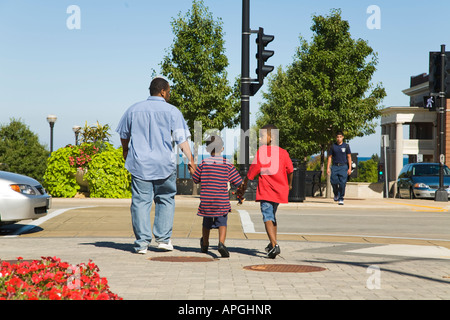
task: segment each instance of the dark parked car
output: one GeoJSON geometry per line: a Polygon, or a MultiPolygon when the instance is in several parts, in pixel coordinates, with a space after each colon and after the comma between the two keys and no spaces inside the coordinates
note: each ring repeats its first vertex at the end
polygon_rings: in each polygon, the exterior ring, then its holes
{"type": "MultiPolygon", "coordinates": [[[[412,163],[404,166],[401,171],[397,180],[397,191],[400,198],[434,198],[436,190],[439,188],[439,163],[412,163]]],[[[450,191],[449,187],[450,183],[450,169],[446,166],[444,166],[444,187],[449,195],[450,197],[450,191]]]]}

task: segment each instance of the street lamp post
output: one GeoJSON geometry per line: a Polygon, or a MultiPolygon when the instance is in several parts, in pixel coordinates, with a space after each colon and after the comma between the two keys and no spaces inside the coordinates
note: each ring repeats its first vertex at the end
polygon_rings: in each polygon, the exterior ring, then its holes
{"type": "Polygon", "coordinates": [[[78,138],[81,127],[79,126],[73,126],[73,128],[72,129],[75,134],[75,145],[78,145],[78,138]]]}
{"type": "Polygon", "coordinates": [[[58,118],[54,115],[48,115],[47,118],[47,122],[49,123],[50,127],[50,153],[54,152],[53,151],[53,131],[54,125],[57,119],[58,118]]]}

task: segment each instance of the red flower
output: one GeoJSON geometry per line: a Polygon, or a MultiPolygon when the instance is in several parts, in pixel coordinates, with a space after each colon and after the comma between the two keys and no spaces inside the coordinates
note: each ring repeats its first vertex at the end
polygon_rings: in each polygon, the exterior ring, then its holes
{"type": "MultiPolygon", "coordinates": [[[[86,300],[100,299],[104,300],[107,299],[116,300],[121,298],[111,292],[108,287],[106,278],[101,278],[97,272],[100,269],[90,260],[87,264],[80,264],[76,266],[72,266],[66,262],[61,262],[59,258],[53,257],[42,257],[41,261],[34,260],[33,262],[21,262],[17,264],[10,264],[3,261],[0,266],[0,300],[9,299],[26,299],[30,300],[43,299],[59,300],[63,299],[86,300]]],[[[19,261],[24,259],[20,258],[19,261]]]]}

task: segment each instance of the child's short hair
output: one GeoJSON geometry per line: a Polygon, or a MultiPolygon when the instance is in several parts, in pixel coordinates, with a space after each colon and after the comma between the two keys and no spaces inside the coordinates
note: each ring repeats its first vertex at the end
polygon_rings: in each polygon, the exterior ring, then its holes
{"type": "Polygon", "coordinates": [[[277,130],[279,129],[275,126],[277,125],[271,124],[266,124],[268,125],[265,125],[260,129],[264,129],[268,131],[268,134],[272,133],[271,132],[271,130],[277,130]]]}
{"type": "Polygon", "coordinates": [[[212,154],[214,153],[215,154],[221,152],[224,145],[223,141],[221,137],[217,135],[211,135],[206,141],[206,149],[208,153],[212,154]]]}
{"type": "Polygon", "coordinates": [[[260,128],[260,130],[266,130],[267,134],[268,135],[270,136],[273,143],[277,143],[278,142],[279,134],[279,130],[277,126],[273,124],[267,124],[260,128]]]}

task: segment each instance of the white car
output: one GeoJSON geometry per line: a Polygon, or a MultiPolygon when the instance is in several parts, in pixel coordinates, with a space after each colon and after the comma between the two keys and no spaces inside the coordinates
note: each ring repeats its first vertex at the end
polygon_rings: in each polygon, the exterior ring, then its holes
{"type": "Polygon", "coordinates": [[[22,220],[37,219],[46,215],[51,206],[52,199],[51,197],[37,180],[26,176],[4,171],[0,171],[0,225],[14,223],[22,220]]]}

